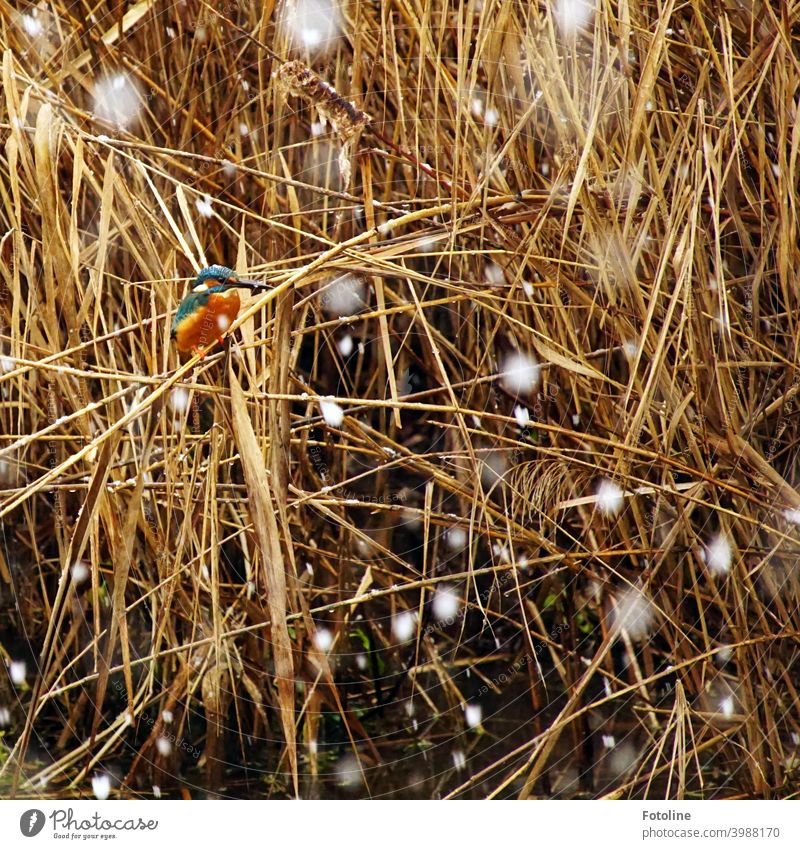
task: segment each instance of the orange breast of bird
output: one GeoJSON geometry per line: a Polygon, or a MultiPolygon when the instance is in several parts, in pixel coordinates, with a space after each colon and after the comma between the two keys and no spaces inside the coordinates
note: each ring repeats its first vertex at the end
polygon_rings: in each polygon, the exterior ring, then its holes
{"type": "Polygon", "coordinates": [[[207,303],[182,319],[175,329],[175,344],[179,351],[186,352],[205,348],[215,341],[220,339],[239,313],[240,307],[240,298],[237,289],[231,289],[223,292],[209,294],[207,303]]]}

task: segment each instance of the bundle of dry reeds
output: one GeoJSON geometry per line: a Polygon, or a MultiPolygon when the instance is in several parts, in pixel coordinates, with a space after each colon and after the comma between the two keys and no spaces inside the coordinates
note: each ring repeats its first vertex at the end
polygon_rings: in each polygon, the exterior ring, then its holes
{"type": "Polygon", "coordinates": [[[450,796],[783,797],[798,788],[800,622],[798,450],[798,178],[800,82],[799,4],[612,4],[442,0],[236,4],[141,2],[83,6],[0,2],[3,57],[0,120],[0,647],[0,793],[7,795],[450,796]],[[173,312],[199,269],[217,261],[275,287],[246,302],[225,347],[182,361],[168,341],[173,312]]]}

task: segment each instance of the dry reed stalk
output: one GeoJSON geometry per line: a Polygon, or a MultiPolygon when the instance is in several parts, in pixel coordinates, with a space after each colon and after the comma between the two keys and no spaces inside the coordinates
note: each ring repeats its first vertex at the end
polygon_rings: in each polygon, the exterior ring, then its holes
{"type": "Polygon", "coordinates": [[[564,34],[550,4],[361,3],[340,8],[339,33],[326,53],[301,46],[283,4],[218,8],[192,0],[169,10],[141,1],[125,12],[101,2],[81,26],[55,3],[4,9],[0,166],[0,652],[21,685],[1,675],[0,795],[86,795],[96,770],[120,776],[114,793],[184,795],[201,783],[209,793],[256,796],[410,794],[403,769],[371,770],[378,762],[422,764],[424,796],[782,797],[797,794],[798,606],[798,211],[798,8],[690,6],[598,8],[581,30],[564,34]],[[205,262],[223,262],[271,282],[274,290],[244,304],[229,350],[181,362],[168,343],[169,322],[190,280],[205,262]]]}

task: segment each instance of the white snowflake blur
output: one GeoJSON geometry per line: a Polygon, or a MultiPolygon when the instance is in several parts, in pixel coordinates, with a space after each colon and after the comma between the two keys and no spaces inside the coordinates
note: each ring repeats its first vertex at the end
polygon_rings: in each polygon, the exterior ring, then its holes
{"type": "Polygon", "coordinates": [[[330,630],[323,628],[318,628],[314,636],[314,643],[317,649],[323,652],[329,651],[333,644],[334,637],[333,634],[330,630]]]}
{"type": "Polygon", "coordinates": [[[363,777],[359,763],[355,756],[351,754],[347,754],[338,761],[334,769],[337,783],[340,787],[351,790],[355,790],[359,788],[363,782],[363,777]]]}
{"type": "Polygon", "coordinates": [[[715,656],[715,660],[719,665],[723,666],[729,662],[733,655],[733,651],[732,647],[726,644],[723,644],[715,656]]]}
{"type": "Polygon", "coordinates": [[[332,427],[340,427],[344,419],[344,412],[338,404],[332,400],[327,400],[321,399],[319,403],[321,412],[326,424],[332,427]]]}
{"type": "Polygon", "coordinates": [[[611,751],[608,760],[608,764],[609,772],[618,779],[630,771],[634,766],[638,760],[638,756],[636,748],[631,742],[622,742],[611,751]]]}
{"type": "Polygon", "coordinates": [[[179,415],[185,414],[189,407],[189,403],[190,395],[188,390],[181,387],[178,387],[171,392],[169,398],[169,404],[175,413],[179,415]]]}
{"type": "Polygon", "coordinates": [[[348,334],[346,334],[339,339],[337,345],[340,355],[346,358],[350,356],[354,348],[354,344],[352,336],[348,334]]]}
{"type": "Polygon", "coordinates": [[[519,352],[515,352],[506,357],[502,366],[501,381],[505,389],[512,394],[518,396],[530,395],[537,389],[540,379],[540,368],[534,356],[519,352]]]}
{"type": "Polygon", "coordinates": [[[530,415],[528,409],[521,405],[516,405],[514,409],[514,415],[519,426],[523,428],[527,426],[530,422],[530,415]]]}
{"type": "Polygon", "coordinates": [[[401,643],[408,642],[414,635],[416,628],[416,618],[414,614],[408,611],[403,611],[394,616],[392,624],[392,629],[394,637],[401,643]]]}
{"type": "Polygon", "coordinates": [[[105,77],[96,83],[94,95],[94,113],[101,119],[115,125],[120,128],[126,128],[136,120],[142,108],[142,104],[138,89],[130,77],[123,73],[105,77]]]}
{"type": "Polygon", "coordinates": [[[488,262],[484,268],[484,275],[486,280],[490,285],[499,286],[505,283],[505,272],[501,266],[494,262],[488,262]]]}
{"type": "Polygon", "coordinates": [[[581,29],[587,26],[594,13],[594,3],[589,0],[557,0],[554,12],[554,16],[559,30],[565,35],[569,36],[574,35],[581,29]]]}
{"type": "Polygon", "coordinates": [[[8,669],[9,676],[13,684],[18,687],[24,685],[27,673],[26,662],[19,660],[9,662],[8,669]]]}
{"type": "Polygon", "coordinates": [[[303,49],[314,54],[326,52],[334,47],[341,31],[341,15],[338,3],[333,0],[286,0],[283,5],[283,20],[289,32],[291,42],[296,49],[303,49]]]}
{"type": "Polygon", "coordinates": [[[74,584],[78,585],[86,581],[90,575],[90,571],[89,564],[85,561],[78,561],[71,567],[71,577],[74,584]]]}
{"type": "Polygon", "coordinates": [[[476,728],[481,724],[482,716],[482,709],[480,705],[476,704],[467,704],[464,709],[465,721],[468,728],[476,728]]]}
{"type": "Polygon", "coordinates": [[[653,604],[641,590],[633,586],[620,592],[616,598],[616,602],[612,612],[612,620],[614,624],[627,632],[631,640],[635,641],[644,639],[651,631],[655,617],[655,612],[653,604]]]}
{"type": "Polygon", "coordinates": [[[38,18],[31,15],[26,14],[22,16],[22,26],[26,33],[33,38],[42,34],[44,28],[38,18]]]}
{"type": "Polygon", "coordinates": [[[109,775],[102,773],[92,777],[91,781],[93,793],[98,800],[105,800],[109,797],[111,789],[111,781],[109,775]]]}
{"type": "Polygon", "coordinates": [[[704,553],[706,563],[712,573],[718,576],[725,575],[730,571],[732,562],[732,550],[730,542],[723,533],[719,533],[712,538],[706,546],[704,553]]]}
{"type": "Polygon", "coordinates": [[[323,310],[330,316],[335,318],[353,315],[361,310],[364,306],[364,299],[365,289],[363,281],[357,276],[350,274],[345,274],[324,286],[320,291],[320,299],[323,310]]]}
{"type": "Polygon", "coordinates": [[[465,529],[458,527],[454,527],[449,529],[446,536],[448,548],[452,551],[457,552],[463,550],[467,543],[468,539],[468,534],[465,529]]]}
{"type": "Polygon", "coordinates": [[[199,198],[195,200],[195,205],[199,213],[202,217],[209,218],[213,217],[213,209],[210,195],[206,194],[202,199],[199,198]]]}
{"type": "Polygon", "coordinates": [[[603,479],[599,484],[597,488],[597,506],[601,513],[607,516],[616,516],[620,511],[624,503],[624,494],[621,488],[614,482],[608,479],[603,479]]]}
{"type": "Polygon", "coordinates": [[[453,619],[458,613],[460,606],[460,602],[456,590],[452,587],[446,584],[440,584],[435,591],[432,603],[432,610],[435,619],[440,622],[446,620],[453,619]]]}
{"type": "Polygon", "coordinates": [[[501,481],[508,470],[508,461],[504,452],[500,451],[488,451],[481,457],[482,461],[480,467],[482,484],[489,489],[495,486],[501,481]]]}

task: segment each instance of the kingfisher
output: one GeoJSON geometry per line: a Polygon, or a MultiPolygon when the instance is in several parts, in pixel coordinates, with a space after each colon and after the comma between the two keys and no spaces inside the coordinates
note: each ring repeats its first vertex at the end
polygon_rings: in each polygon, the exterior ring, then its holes
{"type": "Polygon", "coordinates": [[[212,265],[200,271],[195,280],[191,291],[180,303],[171,330],[171,337],[179,351],[196,353],[206,348],[214,341],[224,342],[223,334],[238,315],[241,304],[238,289],[247,289],[253,292],[269,289],[269,284],[241,279],[232,269],[219,265],[212,265]]]}

